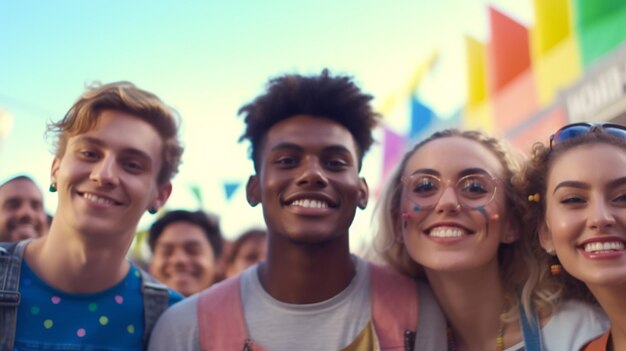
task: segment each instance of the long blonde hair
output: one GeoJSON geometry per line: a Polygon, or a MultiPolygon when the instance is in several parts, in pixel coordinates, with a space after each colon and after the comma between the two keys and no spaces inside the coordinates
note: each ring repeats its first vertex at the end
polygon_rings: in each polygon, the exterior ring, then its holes
{"type": "Polygon", "coordinates": [[[518,318],[520,304],[527,315],[531,316],[531,311],[536,310],[542,315],[552,313],[555,306],[554,289],[547,284],[541,285],[538,277],[543,273],[532,252],[528,241],[523,238],[523,216],[526,199],[516,190],[510,179],[520,170],[522,158],[520,154],[516,153],[503,141],[478,131],[462,131],[455,129],[446,129],[435,133],[417,144],[406,154],[391,175],[379,200],[375,210],[374,221],[375,228],[374,249],[383,261],[398,271],[415,278],[425,279],[424,269],[410,257],[403,242],[396,240],[401,216],[400,210],[402,187],[401,178],[408,161],[416,151],[433,140],[450,137],[462,137],[479,143],[491,151],[502,164],[504,171],[503,178],[507,217],[512,222],[511,228],[516,228],[518,240],[511,244],[500,244],[498,251],[498,259],[500,270],[500,275],[505,293],[505,306],[504,321],[512,321],[518,318]]]}

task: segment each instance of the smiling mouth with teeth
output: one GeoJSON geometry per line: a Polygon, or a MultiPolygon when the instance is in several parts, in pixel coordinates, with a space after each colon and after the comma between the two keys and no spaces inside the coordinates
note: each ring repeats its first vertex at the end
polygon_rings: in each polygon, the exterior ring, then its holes
{"type": "Polygon", "coordinates": [[[620,251],[624,250],[624,243],[620,241],[614,241],[610,242],[596,242],[588,243],[583,246],[583,250],[588,253],[598,253],[609,252],[620,251]]]}
{"type": "Polygon", "coordinates": [[[464,235],[464,231],[459,228],[453,227],[437,227],[430,230],[431,231],[427,234],[432,237],[443,238],[454,238],[461,237],[464,235]]]}
{"type": "Polygon", "coordinates": [[[88,200],[102,205],[108,205],[112,206],[117,204],[115,201],[105,198],[100,197],[90,193],[83,193],[83,197],[88,200]]]}
{"type": "Polygon", "coordinates": [[[291,205],[306,208],[327,208],[330,206],[324,201],[312,199],[300,199],[292,202],[291,205]]]}

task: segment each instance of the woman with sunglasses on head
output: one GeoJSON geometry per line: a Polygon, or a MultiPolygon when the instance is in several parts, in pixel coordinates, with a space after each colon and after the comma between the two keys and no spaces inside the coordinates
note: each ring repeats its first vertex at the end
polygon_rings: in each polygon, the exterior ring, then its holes
{"type": "Polygon", "coordinates": [[[528,213],[530,227],[534,232],[535,245],[540,252],[543,247],[543,263],[546,268],[552,260],[553,271],[558,272],[561,263],[566,272],[560,272],[559,278],[566,287],[565,291],[582,294],[590,292],[607,314],[611,324],[611,330],[587,346],[584,350],[626,350],[626,252],[624,248],[626,241],[626,127],[614,124],[577,123],[563,127],[551,137],[549,146],[534,144],[532,155],[519,179],[519,186],[533,201],[528,213]]]}
{"type": "Polygon", "coordinates": [[[448,350],[496,350],[501,351],[574,350],[603,332],[602,324],[597,322],[598,313],[585,305],[577,303],[560,304],[559,290],[547,282],[539,279],[539,266],[533,261],[527,241],[520,240],[524,199],[513,188],[510,179],[519,168],[519,162],[501,141],[475,131],[460,131],[451,129],[434,133],[405,154],[381,198],[376,213],[377,225],[376,248],[386,262],[399,271],[419,279],[427,279],[448,319],[448,350]]]}

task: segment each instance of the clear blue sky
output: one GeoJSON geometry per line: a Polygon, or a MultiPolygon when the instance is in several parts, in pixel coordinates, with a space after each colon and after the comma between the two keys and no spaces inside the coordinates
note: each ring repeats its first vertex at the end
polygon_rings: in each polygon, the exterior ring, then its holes
{"type": "MultiPolygon", "coordinates": [[[[230,201],[225,200],[223,182],[244,182],[253,169],[247,158],[247,145],[236,142],[244,127],[236,114],[238,108],[261,92],[268,78],[286,72],[317,73],[324,67],[354,76],[361,87],[376,96],[375,104],[404,85],[418,63],[436,49],[442,54],[440,64],[424,83],[422,96],[444,115],[459,107],[464,98],[465,77],[463,35],[468,34],[483,40],[487,39],[486,5],[492,4],[525,23],[531,22],[531,0],[444,0],[434,1],[410,0],[376,1],[372,0],[266,1],[128,1],[110,0],[32,1],[0,1],[0,108],[12,116],[12,129],[0,144],[0,182],[18,173],[30,173],[45,190],[49,182],[50,147],[43,137],[46,121],[60,118],[82,92],[86,82],[128,80],[155,93],[178,110],[182,118],[182,138],[186,146],[181,171],[175,180],[169,207],[195,209],[197,205],[188,188],[195,183],[201,187],[206,209],[221,214],[225,235],[232,238],[248,227],[262,222],[260,208],[250,209],[245,200],[244,191],[238,190],[230,201]]],[[[372,187],[377,186],[381,152],[375,148],[366,160],[363,173],[372,187]]],[[[357,242],[368,226],[371,208],[358,214],[353,233],[357,242]]],[[[53,214],[56,204],[56,196],[45,193],[46,208],[53,214]]],[[[140,230],[152,222],[147,214],[140,223],[140,230]]]]}

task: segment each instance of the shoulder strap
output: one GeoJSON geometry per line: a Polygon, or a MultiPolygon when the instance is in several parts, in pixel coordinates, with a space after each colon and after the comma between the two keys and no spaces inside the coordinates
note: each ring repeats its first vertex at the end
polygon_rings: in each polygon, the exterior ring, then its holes
{"type": "Polygon", "coordinates": [[[415,341],[415,350],[430,350],[435,351],[448,349],[447,343],[446,320],[444,315],[429,285],[425,282],[417,280],[418,288],[418,320],[422,321],[417,329],[415,341]]]}
{"type": "Polygon", "coordinates": [[[415,281],[396,272],[369,262],[371,291],[372,319],[375,331],[379,341],[381,350],[413,350],[418,321],[418,298],[417,285],[415,281]]]}
{"type": "Polygon", "coordinates": [[[24,250],[30,240],[24,240],[17,243],[4,243],[0,244],[0,351],[12,351],[14,343],[15,337],[17,317],[17,311],[20,301],[19,284],[19,280],[24,250]]]}
{"type": "MultiPolygon", "coordinates": [[[[198,300],[198,330],[200,345],[202,351],[241,350],[243,345],[244,350],[250,349],[251,343],[245,322],[243,307],[240,288],[241,274],[237,276],[223,281],[200,293],[198,300]]],[[[258,345],[253,348],[258,351],[261,345],[258,345]]]]}
{"type": "Polygon", "coordinates": [[[538,319],[535,313],[533,312],[531,321],[529,320],[523,308],[522,309],[520,305],[520,324],[522,331],[524,342],[524,350],[529,351],[543,351],[543,344],[541,334],[540,324],[538,319]]]}
{"type": "Polygon", "coordinates": [[[151,332],[160,315],[169,307],[169,291],[166,285],[159,282],[145,271],[137,267],[141,274],[142,281],[141,286],[141,291],[143,296],[144,306],[144,328],[143,339],[144,349],[147,349],[147,347],[151,332]]]}

